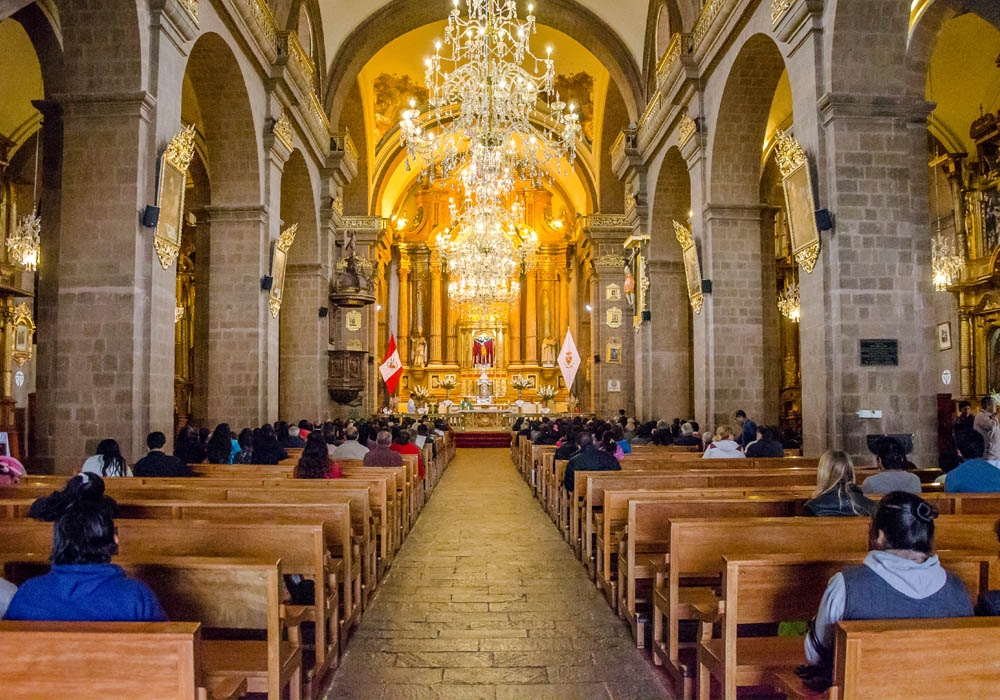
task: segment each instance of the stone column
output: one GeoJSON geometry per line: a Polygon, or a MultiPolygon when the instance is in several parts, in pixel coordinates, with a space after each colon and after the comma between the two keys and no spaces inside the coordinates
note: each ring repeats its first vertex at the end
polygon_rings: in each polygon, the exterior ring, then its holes
{"type": "MultiPolygon", "coordinates": [[[[458,316],[456,304],[449,298],[445,299],[446,315],[446,320],[445,331],[447,335],[446,346],[446,356],[445,360],[448,365],[455,365],[457,362],[457,330],[458,316]]],[[[447,288],[447,278],[441,283],[447,288]]]]}
{"type": "Polygon", "coordinates": [[[650,331],[647,357],[650,363],[649,387],[647,393],[648,411],[643,414],[648,419],[670,419],[674,416],[687,417],[692,416],[690,370],[691,360],[689,344],[691,310],[686,288],[686,275],[683,263],[678,261],[649,260],[648,268],[650,278],[649,301],[651,320],[648,325],[650,331]]]}
{"type": "Polygon", "coordinates": [[[536,270],[527,271],[526,277],[525,310],[524,318],[525,322],[525,344],[524,363],[530,365],[538,365],[538,341],[537,336],[538,332],[536,294],[536,270]]]}
{"type": "Polygon", "coordinates": [[[522,321],[521,310],[522,308],[521,297],[524,293],[522,289],[512,303],[509,310],[510,328],[509,352],[510,364],[515,365],[521,364],[522,353],[521,350],[521,327],[522,321]]]}
{"type": "Polygon", "coordinates": [[[436,249],[431,252],[430,263],[431,304],[430,321],[430,350],[429,363],[436,366],[442,364],[442,267],[440,257],[436,249]]]}
{"type": "Polygon", "coordinates": [[[209,423],[228,422],[232,425],[259,425],[270,419],[271,358],[270,351],[276,324],[271,317],[268,305],[268,293],[261,290],[260,279],[269,268],[270,246],[268,210],[260,205],[210,207],[206,209],[211,227],[208,294],[208,335],[207,418],[209,423]]]}

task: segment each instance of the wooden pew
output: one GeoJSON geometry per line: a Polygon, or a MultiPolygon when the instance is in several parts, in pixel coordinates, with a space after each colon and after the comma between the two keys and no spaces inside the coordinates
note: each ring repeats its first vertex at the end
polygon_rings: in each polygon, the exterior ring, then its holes
{"type": "Polygon", "coordinates": [[[201,632],[199,623],[178,622],[158,623],[121,623],[0,621],[0,653],[5,661],[0,666],[0,687],[6,700],[34,700],[40,698],[73,698],[79,700],[134,700],[141,698],[164,700],[233,700],[246,694],[246,683],[219,683],[209,689],[205,687],[201,665],[201,632]]]}
{"type": "Polygon", "coordinates": [[[830,700],[866,700],[870,698],[906,697],[910,700],[963,700],[995,696],[1000,685],[1000,618],[953,618],[945,619],[854,621],[838,623],[836,643],[834,684],[829,693],[830,700]]]}
{"type": "MultiPolygon", "coordinates": [[[[676,518],[669,521],[668,550],[662,567],[657,571],[654,593],[653,636],[652,648],[654,663],[664,665],[676,688],[684,690],[683,697],[691,697],[694,673],[689,659],[683,663],[680,657],[679,628],[681,620],[714,620],[718,613],[718,600],[709,584],[721,577],[720,565],[723,557],[759,557],[772,554],[792,553],[822,555],[830,551],[832,543],[842,550],[857,548],[860,553],[867,550],[869,518],[827,518],[795,517],[791,518],[676,518]]],[[[936,520],[936,545],[942,549],[996,553],[996,537],[993,531],[994,516],[942,516],[936,520]]]]}
{"type": "MultiPolygon", "coordinates": [[[[131,520],[119,518],[115,522],[119,538],[119,554],[126,558],[146,558],[158,556],[183,556],[282,559],[284,574],[297,574],[313,581],[317,594],[313,605],[306,607],[304,620],[315,623],[315,666],[310,670],[312,677],[321,678],[327,670],[336,666],[340,650],[338,577],[327,548],[324,523],[237,523],[202,521],[131,520]]],[[[8,553],[31,552],[44,558],[52,544],[52,524],[26,519],[0,521],[0,559],[8,553]]]]}
{"type": "MultiPolygon", "coordinates": [[[[701,640],[698,648],[700,700],[710,700],[713,680],[719,682],[724,700],[736,700],[738,687],[766,685],[773,676],[793,677],[795,666],[804,663],[803,637],[742,637],[738,632],[739,625],[762,624],[809,620],[815,613],[831,576],[846,567],[861,564],[865,553],[843,555],[805,555],[793,554],[746,559],[727,556],[723,564],[722,599],[724,606],[721,637],[712,639],[712,621],[703,620],[701,640]]],[[[957,553],[941,552],[940,556],[943,566],[962,578],[973,600],[988,586],[990,565],[996,556],[991,553],[957,553]]],[[[885,695],[865,695],[861,697],[910,697],[893,688],[885,695]]],[[[925,655],[935,647],[925,647],[922,651],[925,655]]]]}

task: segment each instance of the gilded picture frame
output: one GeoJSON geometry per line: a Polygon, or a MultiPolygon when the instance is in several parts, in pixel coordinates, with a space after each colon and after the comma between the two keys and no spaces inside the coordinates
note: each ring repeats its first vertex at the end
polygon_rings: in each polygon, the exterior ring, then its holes
{"type": "Polygon", "coordinates": [[[946,351],[952,348],[951,326],[950,322],[943,322],[936,325],[937,349],[940,351],[946,351]]]}
{"type": "Polygon", "coordinates": [[[612,364],[622,364],[622,343],[621,338],[613,337],[608,340],[606,347],[606,362],[612,364]]]}
{"type": "Polygon", "coordinates": [[[673,220],[675,235],[682,248],[682,257],[684,264],[689,302],[695,314],[700,314],[703,308],[704,298],[702,287],[702,272],[697,248],[691,230],[686,226],[675,220],[673,220]]]}
{"type": "Polygon", "coordinates": [[[606,310],[606,325],[610,328],[616,329],[621,327],[623,322],[623,316],[622,309],[617,307],[613,307],[606,310]]]}
{"type": "Polygon", "coordinates": [[[15,307],[13,314],[13,339],[12,358],[19,368],[32,359],[33,352],[33,337],[36,327],[31,314],[31,310],[27,303],[22,302],[15,307]]]}
{"type": "Polygon", "coordinates": [[[164,270],[169,269],[176,262],[180,249],[183,220],[187,171],[194,154],[195,136],[195,129],[192,124],[183,128],[170,142],[160,158],[156,198],[159,213],[154,235],[154,249],[164,270]]]}
{"type": "Polygon", "coordinates": [[[797,263],[810,275],[815,268],[821,249],[821,245],[816,217],[816,204],[808,157],[804,150],[792,136],[779,130],[776,137],[776,159],[782,174],[784,194],[792,252],[797,263]]]}
{"type": "Polygon", "coordinates": [[[269,298],[269,307],[273,318],[277,318],[281,308],[286,269],[289,249],[294,241],[298,224],[294,224],[283,232],[273,246],[271,269],[272,283],[269,298]]]}

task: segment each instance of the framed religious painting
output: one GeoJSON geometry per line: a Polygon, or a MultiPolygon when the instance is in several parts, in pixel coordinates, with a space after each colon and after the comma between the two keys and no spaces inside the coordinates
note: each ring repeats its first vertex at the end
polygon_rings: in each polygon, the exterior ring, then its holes
{"type": "Polygon", "coordinates": [[[939,351],[944,351],[952,349],[951,326],[950,322],[938,323],[936,328],[937,332],[937,347],[939,351]]]}
{"type": "Polygon", "coordinates": [[[362,315],[360,311],[356,310],[351,310],[345,313],[345,325],[347,330],[351,332],[360,331],[362,326],[362,315]]]}
{"type": "Polygon", "coordinates": [[[704,298],[702,288],[702,274],[698,252],[691,230],[683,224],[674,220],[675,235],[682,248],[682,257],[684,264],[689,302],[695,314],[701,314],[704,298]]]}
{"type": "Polygon", "coordinates": [[[160,158],[156,199],[159,210],[154,237],[154,249],[164,270],[168,269],[176,262],[180,248],[184,209],[184,202],[187,171],[194,154],[195,138],[195,127],[190,125],[183,128],[170,142],[160,158]]]}
{"type": "Polygon", "coordinates": [[[282,232],[278,240],[274,243],[271,264],[271,270],[272,284],[269,299],[269,307],[273,318],[277,318],[281,307],[288,252],[295,239],[298,224],[295,224],[282,232]]]}
{"type": "Polygon", "coordinates": [[[614,364],[622,364],[622,342],[620,338],[616,337],[610,337],[606,346],[606,362],[614,364]]]}
{"type": "Polygon", "coordinates": [[[622,325],[622,318],[623,316],[621,308],[616,307],[606,309],[606,325],[610,328],[620,328],[622,325]]]}
{"type": "Polygon", "coordinates": [[[788,226],[791,243],[792,253],[797,263],[808,273],[812,273],[817,263],[820,250],[820,240],[816,217],[816,207],[808,157],[801,145],[788,133],[778,130],[776,138],[775,157],[782,174],[788,226]]]}
{"type": "Polygon", "coordinates": [[[621,299],[621,287],[615,283],[611,283],[606,286],[605,291],[605,296],[606,300],[613,301],[617,301],[621,299]]]}

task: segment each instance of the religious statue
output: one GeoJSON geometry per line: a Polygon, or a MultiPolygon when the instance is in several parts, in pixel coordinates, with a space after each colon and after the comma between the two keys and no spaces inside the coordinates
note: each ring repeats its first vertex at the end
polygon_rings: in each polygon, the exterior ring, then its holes
{"type": "Polygon", "coordinates": [[[547,337],[543,340],[541,356],[543,366],[548,367],[555,366],[556,356],[556,344],[552,337],[547,337]]]}
{"type": "Polygon", "coordinates": [[[412,366],[419,368],[425,367],[427,363],[427,357],[426,340],[421,336],[414,339],[412,354],[412,366]]]}

